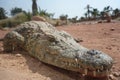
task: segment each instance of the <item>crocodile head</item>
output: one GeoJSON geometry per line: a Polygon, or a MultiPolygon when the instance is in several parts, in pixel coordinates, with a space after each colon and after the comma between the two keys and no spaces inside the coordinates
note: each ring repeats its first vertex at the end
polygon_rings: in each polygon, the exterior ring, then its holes
{"type": "MultiPolygon", "coordinates": [[[[51,34],[49,30],[47,34],[47,36],[50,38],[45,39],[50,41],[50,44],[48,45],[47,46],[48,53],[54,55],[52,56],[56,55],[55,56],[54,58],[56,62],[52,61],[56,64],[53,64],[59,67],[63,67],[62,68],[74,71],[79,72],[83,74],[95,77],[102,77],[107,76],[110,72],[110,70],[113,64],[113,59],[109,56],[103,52],[102,51],[94,50],[90,50],[82,46],[77,43],[76,42],[71,35],[63,31],[58,31],[54,30],[54,32],[53,30],[51,34]]],[[[46,41],[45,43],[47,43],[46,41]]]]}
{"type": "Polygon", "coordinates": [[[86,51],[88,50],[84,51],[85,50],[81,51],[77,50],[78,51],[74,51],[75,52],[77,53],[72,53],[73,51],[71,52],[70,51],[70,55],[63,55],[65,54],[61,55],[65,57],[64,60],[64,64],[66,64],[66,68],[74,71],[79,72],[86,75],[94,77],[104,77],[108,75],[109,75],[111,67],[112,67],[113,63],[113,59],[111,57],[104,53],[100,51],[96,50],[90,50],[86,51]],[[68,59],[65,59],[66,58],[68,59]]]}

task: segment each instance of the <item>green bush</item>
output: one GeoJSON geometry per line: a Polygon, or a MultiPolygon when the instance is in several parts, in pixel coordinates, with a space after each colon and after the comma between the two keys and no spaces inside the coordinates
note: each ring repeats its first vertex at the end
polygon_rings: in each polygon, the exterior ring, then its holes
{"type": "MultiPolygon", "coordinates": [[[[7,27],[11,27],[9,28],[14,27],[15,27],[20,24],[24,22],[29,21],[28,16],[24,13],[20,13],[11,18],[0,20],[0,27],[2,28],[7,27]]],[[[30,16],[29,15],[29,17],[30,17],[30,16]]]]}

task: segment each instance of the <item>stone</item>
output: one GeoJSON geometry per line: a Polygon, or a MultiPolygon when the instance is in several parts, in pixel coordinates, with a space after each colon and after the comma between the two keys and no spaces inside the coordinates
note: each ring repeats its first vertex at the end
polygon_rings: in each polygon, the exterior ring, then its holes
{"type": "Polygon", "coordinates": [[[112,28],[111,27],[110,31],[114,31],[116,29],[112,28]]]}
{"type": "Polygon", "coordinates": [[[77,43],[82,42],[83,42],[83,40],[79,38],[74,38],[74,39],[77,43]]]}
{"type": "Polygon", "coordinates": [[[16,57],[21,57],[22,55],[18,53],[17,52],[16,57]]]}
{"type": "Polygon", "coordinates": [[[88,76],[97,77],[103,77],[108,75],[113,64],[113,59],[109,56],[101,51],[95,50],[91,50],[82,46],[83,45],[78,44],[71,35],[64,31],[59,31],[53,26],[47,22],[41,21],[29,21],[31,22],[26,22],[20,25],[14,30],[8,33],[4,38],[3,45],[4,43],[4,51],[9,52],[10,52],[21,49],[24,51],[27,51],[28,54],[32,56],[45,63],[56,66],[60,68],[61,68],[77,72],[84,74],[88,76]]]}
{"type": "Polygon", "coordinates": [[[115,72],[112,74],[116,77],[120,77],[120,72],[115,72]]]}
{"type": "Polygon", "coordinates": [[[31,20],[34,21],[42,21],[46,22],[45,18],[40,16],[33,16],[31,20]]]}
{"type": "Polygon", "coordinates": [[[116,76],[115,78],[112,74],[110,76],[109,74],[109,79],[112,80],[117,80],[116,76]]]}

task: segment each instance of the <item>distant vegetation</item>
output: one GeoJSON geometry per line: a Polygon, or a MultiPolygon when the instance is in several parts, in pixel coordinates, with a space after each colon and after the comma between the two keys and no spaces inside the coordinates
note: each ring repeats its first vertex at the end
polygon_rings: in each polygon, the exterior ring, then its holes
{"type": "MultiPolygon", "coordinates": [[[[78,16],[72,17],[74,18],[68,18],[70,17],[66,14],[64,14],[60,15],[58,19],[53,18],[54,14],[55,13],[50,13],[46,11],[48,10],[44,10],[40,8],[38,10],[37,1],[38,0],[31,0],[32,2],[32,12],[27,11],[29,12],[23,10],[22,8],[15,7],[10,10],[11,17],[8,17],[7,14],[6,10],[4,8],[0,7],[0,28],[3,27],[14,27],[20,24],[21,23],[28,21],[30,21],[33,15],[34,16],[41,16],[45,18],[46,20],[47,21],[52,24],[56,26],[69,24],[70,23],[74,23],[83,21],[96,20],[105,20],[107,16],[109,16],[113,19],[115,19],[119,17],[120,17],[120,9],[116,8],[116,9],[111,8],[113,7],[108,6],[104,7],[102,11],[100,11],[96,8],[91,7],[93,6],[88,5],[84,8],[86,11],[82,17],[78,19],[78,16]]],[[[118,19],[119,21],[120,19],[120,18],[118,19]]]]}
{"type": "Polygon", "coordinates": [[[83,17],[82,16],[80,20],[82,21],[91,20],[101,20],[99,19],[103,20],[106,19],[106,14],[107,14],[113,19],[118,18],[116,17],[120,17],[120,10],[118,8],[114,9],[112,7],[108,6],[104,7],[102,11],[100,11],[96,8],[94,8],[89,5],[86,6],[88,7],[84,8],[87,10],[83,17]]]}
{"type": "Polygon", "coordinates": [[[11,16],[13,16],[19,13],[24,12],[22,9],[23,8],[19,8],[15,7],[16,8],[12,8],[11,12],[11,16]]]}
{"type": "Polygon", "coordinates": [[[4,8],[0,7],[0,20],[3,19],[7,18],[6,14],[7,14],[6,10],[4,8]]]}

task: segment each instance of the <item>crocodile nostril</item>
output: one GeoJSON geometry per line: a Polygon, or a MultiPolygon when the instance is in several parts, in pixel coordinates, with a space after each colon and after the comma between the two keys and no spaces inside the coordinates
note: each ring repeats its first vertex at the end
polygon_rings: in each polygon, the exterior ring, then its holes
{"type": "Polygon", "coordinates": [[[90,50],[86,52],[91,55],[96,55],[102,53],[100,51],[96,50],[90,50]]]}

